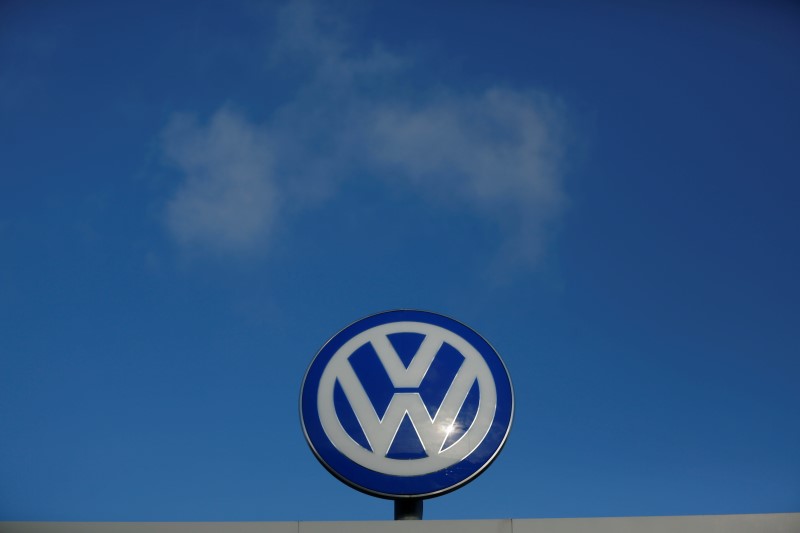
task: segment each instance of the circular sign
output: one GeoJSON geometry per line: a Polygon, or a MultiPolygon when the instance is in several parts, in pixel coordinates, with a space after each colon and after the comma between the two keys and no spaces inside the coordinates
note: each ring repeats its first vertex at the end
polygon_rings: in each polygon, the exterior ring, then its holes
{"type": "Polygon", "coordinates": [[[307,370],[301,390],[300,411],[303,430],[311,449],[323,465],[340,480],[361,491],[384,498],[421,498],[437,496],[458,488],[478,476],[494,459],[506,441],[513,416],[513,390],[505,365],[489,343],[466,325],[444,316],[425,311],[397,310],[380,313],[355,322],[338,333],[323,346],[307,370]]]}

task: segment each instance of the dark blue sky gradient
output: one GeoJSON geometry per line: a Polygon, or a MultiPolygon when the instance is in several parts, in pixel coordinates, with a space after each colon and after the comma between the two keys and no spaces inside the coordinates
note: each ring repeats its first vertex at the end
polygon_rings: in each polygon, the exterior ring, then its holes
{"type": "Polygon", "coordinates": [[[337,11],[309,5],[321,19],[313,31],[289,30],[277,4],[249,2],[102,3],[6,2],[0,8],[0,520],[160,521],[389,519],[392,505],[349,489],[321,468],[304,442],[296,408],[303,374],[324,341],[356,319],[391,308],[429,309],[458,319],[480,332],[507,362],[517,398],[514,427],[504,451],[481,477],[462,489],[425,504],[431,519],[800,512],[800,281],[800,159],[800,9],[788,2],[614,2],[576,2],[343,4],[337,11]],[[192,191],[192,171],[220,187],[221,220],[244,221],[221,207],[247,212],[250,198],[273,216],[250,241],[245,226],[201,225],[189,242],[170,217],[181,194],[192,191]],[[529,130],[513,121],[532,109],[551,134],[521,154],[512,149],[529,130]],[[531,184],[552,175],[559,201],[514,181],[516,163],[531,165],[531,184]],[[470,182],[470,166],[497,154],[498,179],[470,182]],[[237,197],[231,183],[254,168],[254,194],[237,197]],[[275,162],[268,174],[246,149],[249,139],[275,162]],[[234,157],[213,159],[227,138],[231,134],[234,157]],[[404,137],[408,116],[430,124],[404,137]],[[397,120],[389,132],[368,129],[387,117],[397,120]],[[278,191],[274,205],[259,195],[259,185],[278,191]]]}

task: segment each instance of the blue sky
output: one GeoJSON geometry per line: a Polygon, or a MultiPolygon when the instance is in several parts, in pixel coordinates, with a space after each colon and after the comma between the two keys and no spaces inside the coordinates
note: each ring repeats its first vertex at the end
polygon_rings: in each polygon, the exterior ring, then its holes
{"type": "Polygon", "coordinates": [[[357,318],[389,308],[417,308],[443,313],[467,323],[491,342],[508,365],[517,397],[514,427],[502,455],[479,479],[454,493],[426,502],[428,518],[499,518],[800,512],[800,239],[800,98],[800,9],[787,2],[569,2],[336,4],[233,2],[112,3],[3,2],[0,15],[0,520],[323,520],[391,518],[391,503],[355,492],[326,473],[302,439],[297,407],[301,379],[314,354],[329,337],[357,318]]]}

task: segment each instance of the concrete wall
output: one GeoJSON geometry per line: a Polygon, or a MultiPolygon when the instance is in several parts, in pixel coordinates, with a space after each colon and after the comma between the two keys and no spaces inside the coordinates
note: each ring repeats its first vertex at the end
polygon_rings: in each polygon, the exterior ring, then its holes
{"type": "Polygon", "coordinates": [[[443,521],[307,522],[172,522],[166,523],[144,522],[0,522],[0,533],[243,533],[724,533],[800,533],[800,513],[784,514],[680,516],[676,517],[644,517],[565,519],[522,519],[443,521]]]}

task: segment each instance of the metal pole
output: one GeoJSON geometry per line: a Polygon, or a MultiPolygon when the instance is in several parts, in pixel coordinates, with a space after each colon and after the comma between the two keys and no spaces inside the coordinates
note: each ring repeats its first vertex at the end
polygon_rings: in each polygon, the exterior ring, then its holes
{"type": "Polygon", "coordinates": [[[421,520],[423,517],[423,499],[411,498],[407,499],[394,499],[394,520],[421,520]]]}

